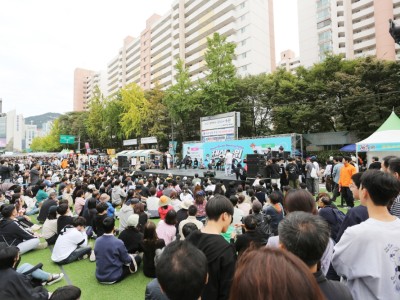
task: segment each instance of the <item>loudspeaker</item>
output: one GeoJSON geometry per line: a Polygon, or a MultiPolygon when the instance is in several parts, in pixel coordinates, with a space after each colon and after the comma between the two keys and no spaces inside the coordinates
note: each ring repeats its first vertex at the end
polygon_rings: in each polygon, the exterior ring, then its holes
{"type": "Polygon", "coordinates": [[[208,171],[204,172],[204,177],[208,177],[212,178],[216,176],[216,175],[215,171],[208,171]]]}
{"type": "Polygon", "coordinates": [[[122,169],[129,169],[130,165],[128,158],[125,156],[118,156],[118,167],[122,169]]]}
{"type": "Polygon", "coordinates": [[[247,176],[253,178],[255,178],[259,173],[262,177],[266,177],[266,164],[265,160],[264,155],[260,154],[249,154],[251,155],[247,155],[247,176]]]}

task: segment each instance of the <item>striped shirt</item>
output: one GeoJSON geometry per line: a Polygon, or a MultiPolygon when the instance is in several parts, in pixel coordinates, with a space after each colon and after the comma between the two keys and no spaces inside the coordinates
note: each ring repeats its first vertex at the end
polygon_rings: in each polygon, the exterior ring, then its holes
{"type": "Polygon", "coordinates": [[[390,210],[390,213],[395,216],[399,218],[400,218],[400,193],[395,199],[390,210]]]}

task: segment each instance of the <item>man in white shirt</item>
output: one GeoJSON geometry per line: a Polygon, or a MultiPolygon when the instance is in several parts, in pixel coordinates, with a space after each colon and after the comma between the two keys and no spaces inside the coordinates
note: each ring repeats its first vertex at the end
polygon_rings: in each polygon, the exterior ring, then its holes
{"type": "Polygon", "coordinates": [[[332,263],[338,275],[347,279],[347,284],[350,289],[355,300],[374,299],[400,299],[400,220],[389,213],[387,206],[398,194],[400,190],[400,182],[391,175],[377,170],[368,170],[361,176],[360,201],[367,206],[369,219],[360,224],[347,228],[340,240],[336,245],[332,263]]]}
{"type": "Polygon", "coordinates": [[[227,151],[226,149],[225,162],[225,174],[226,176],[230,176],[231,175],[233,159],[233,155],[230,151],[229,148],[227,151]]]}
{"type": "Polygon", "coordinates": [[[85,255],[88,256],[92,250],[90,246],[87,246],[87,235],[85,229],[86,224],[86,220],[82,217],[76,217],[73,222],[73,227],[66,226],[61,232],[56,241],[51,257],[52,261],[60,265],[70,263],[77,260],[83,259],[85,255]]]}
{"type": "Polygon", "coordinates": [[[182,230],[185,224],[192,223],[196,225],[199,230],[203,228],[203,224],[202,222],[197,220],[196,215],[197,211],[197,207],[194,205],[190,205],[188,209],[188,215],[187,219],[184,220],[179,223],[179,229],[180,239],[183,240],[185,239],[182,230]]]}

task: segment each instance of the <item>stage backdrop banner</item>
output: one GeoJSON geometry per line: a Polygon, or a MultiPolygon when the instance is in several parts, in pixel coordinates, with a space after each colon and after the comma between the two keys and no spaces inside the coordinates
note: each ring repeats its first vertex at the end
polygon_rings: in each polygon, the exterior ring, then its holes
{"type": "Polygon", "coordinates": [[[193,159],[197,158],[200,162],[200,158],[206,166],[211,159],[215,159],[221,156],[225,156],[227,150],[229,149],[236,160],[243,161],[248,154],[253,154],[255,149],[256,151],[261,154],[269,147],[274,151],[278,151],[280,146],[284,147],[284,151],[291,151],[291,136],[284,136],[282,137],[276,137],[252,139],[234,140],[222,142],[194,143],[184,143],[183,152],[183,158],[187,155],[193,159]]]}

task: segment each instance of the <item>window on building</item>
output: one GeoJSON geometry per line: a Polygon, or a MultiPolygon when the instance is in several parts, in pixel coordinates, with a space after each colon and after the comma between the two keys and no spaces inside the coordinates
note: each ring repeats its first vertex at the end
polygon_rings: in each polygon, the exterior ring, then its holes
{"type": "Polygon", "coordinates": [[[245,0],[244,2],[241,3],[240,6],[241,9],[245,8],[246,4],[245,0]]]}
{"type": "Polygon", "coordinates": [[[318,0],[317,3],[317,7],[318,9],[322,8],[326,6],[329,6],[330,2],[329,0],[318,0]]]}
{"type": "Polygon", "coordinates": [[[246,14],[245,14],[241,16],[240,19],[242,21],[244,21],[246,18],[246,14]]]}
{"type": "Polygon", "coordinates": [[[332,34],[330,30],[328,30],[323,32],[322,32],[318,34],[319,43],[326,41],[330,41],[331,39],[332,34]]]}
{"type": "Polygon", "coordinates": [[[319,11],[318,10],[317,17],[317,21],[321,21],[330,17],[330,8],[328,7],[323,9],[319,11]]]}
{"type": "Polygon", "coordinates": [[[243,59],[247,57],[247,52],[245,52],[241,54],[241,56],[243,59]]]}
{"type": "Polygon", "coordinates": [[[244,33],[246,31],[246,27],[242,27],[240,30],[241,33],[244,33]]]}
{"type": "Polygon", "coordinates": [[[241,43],[242,46],[245,46],[246,44],[246,40],[242,40],[241,43]]]}
{"type": "Polygon", "coordinates": [[[325,20],[321,22],[317,23],[317,28],[320,29],[325,27],[331,25],[331,20],[329,19],[327,20],[325,20]]]}

